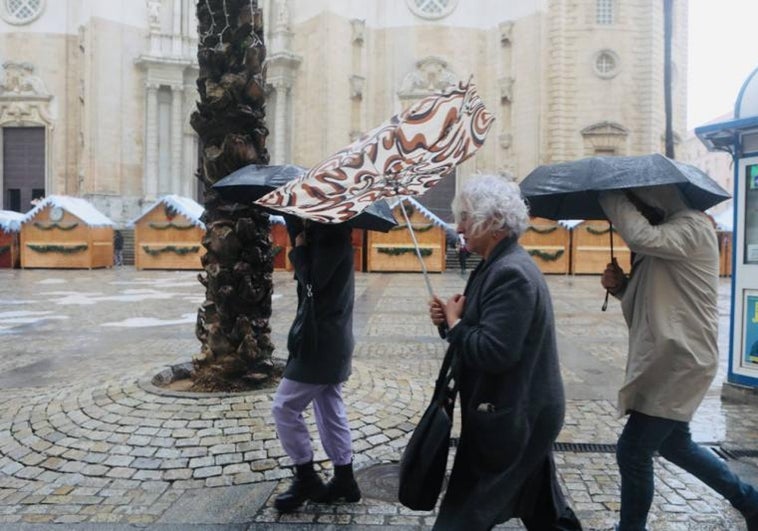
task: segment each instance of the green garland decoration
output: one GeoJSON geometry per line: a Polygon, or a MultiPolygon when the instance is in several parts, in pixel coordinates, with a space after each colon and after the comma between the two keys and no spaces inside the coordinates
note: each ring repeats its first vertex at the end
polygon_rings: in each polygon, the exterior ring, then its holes
{"type": "Polygon", "coordinates": [[[57,222],[49,223],[50,224],[45,224],[38,222],[34,222],[34,226],[40,230],[47,231],[55,229],[59,229],[64,231],[68,231],[72,230],[77,227],[78,227],[79,223],[75,222],[69,225],[63,225],[57,222]]]}
{"type": "Polygon", "coordinates": [[[527,231],[531,231],[535,232],[539,234],[549,234],[557,230],[557,226],[548,227],[543,229],[541,229],[535,226],[530,225],[527,229],[527,231]]]}
{"type": "Polygon", "coordinates": [[[172,221],[164,223],[152,222],[148,224],[150,228],[158,230],[176,229],[179,230],[190,230],[196,226],[192,224],[185,225],[181,225],[177,224],[172,221]]]}
{"type": "MultiPolygon", "coordinates": [[[[393,256],[396,256],[408,253],[415,253],[415,249],[412,247],[381,247],[376,250],[381,253],[386,254],[393,256]]],[[[426,257],[431,255],[434,251],[431,249],[423,248],[419,250],[422,257],[426,257]]]]}
{"type": "Polygon", "coordinates": [[[10,251],[11,247],[10,245],[5,245],[7,246],[0,246],[0,255],[1,255],[10,251]]]}
{"type": "Polygon", "coordinates": [[[603,235],[608,234],[612,229],[615,234],[617,231],[615,227],[611,229],[610,227],[605,229],[596,229],[591,226],[587,226],[586,231],[592,234],[597,235],[603,235]]]}
{"type": "Polygon", "coordinates": [[[272,248],[272,258],[277,256],[283,249],[283,246],[278,245],[274,245],[272,248]]]}
{"type": "Polygon", "coordinates": [[[47,245],[27,244],[27,247],[34,251],[41,253],[48,253],[53,252],[65,254],[74,254],[86,250],[89,246],[86,244],[82,244],[70,246],[58,245],[47,245]]]}
{"type": "Polygon", "coordinates": [[[152,256],[156,256],[168,252],[172,252],[179,255],[184,255],[198,252],[200,248],[199,246],[183,247],[178,247],[171,245],[158,248],[152,248],[147,245],[142,245],[143,250],[148,254],[152,256]]]}
{"type": "Polygon", "coordinates": [[[536,249],[528,250],[529,256],[535,256],[545,261],[556,261],[564,254],[564,250],[560,249],[553,253],[550,253],[536,249]]]}
{"type": "MultiPolygon", "coordinates": [[[[421,233],[426,232],[436,227],[432,222],[431,224],[426,225],[417,227],[412,225],[411,226],[415,232],[421,233]]],[[[402,230],[407,229],[408,225],[406,224],[404,225],[399,225],[390,229],[393,231],[402,230]]]]}

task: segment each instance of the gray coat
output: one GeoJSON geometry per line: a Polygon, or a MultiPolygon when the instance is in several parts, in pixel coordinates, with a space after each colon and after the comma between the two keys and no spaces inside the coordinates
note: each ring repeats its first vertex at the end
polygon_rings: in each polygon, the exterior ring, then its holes
{"type": "Polygon", "coordinates": [[[563,424],[565,399],[558,358],[551,298],[543,276],[531,258],[513,237],[499,243],[486,261],[482,261],[472,274],[465,290],[466,301],[462,320],[448,332],[447,337],[459,360],[457,371],[462,419],[461,437],[447,491],[434,529],[487,529],[516,515],[524,501],[519,498],[526,481],[547,458],[563,424]],[[493,409],[489,414],[478,409],[493,409]]]}
{"type": "Polygon", "coordinates": [[[296,357],[290,354],[283,377],[300,382],[315,384],[334,384],[346,381],[351,373],[351,362],[354,343],[352,324],[354,297],[354,274],[353,249],[349,238],[328,246],[300,246],[293,248],[289,255],[298,283],[298,303],[302,305],[305,294],[305,285],[309,280],[313,289],[317,338],[317,349],[305,352],[296,357]]]}

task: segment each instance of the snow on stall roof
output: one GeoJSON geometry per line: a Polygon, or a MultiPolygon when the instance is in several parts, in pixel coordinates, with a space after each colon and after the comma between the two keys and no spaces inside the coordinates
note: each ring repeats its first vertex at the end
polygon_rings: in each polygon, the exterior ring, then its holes
{"type": "Polygon", "coordinates": [[[714,220],[717,225],[717,230],[727,232],[733,232],[733,226],[734,210],[732,206],[731,206],[720,213],[713,216],[714,220]]]}
{"type": "Polygon", "coordinates": [[[565,228],[569,230],[572,230],[577,226],[585,221],[586,220],[578,219],[569,219],[567,220],[560,220],[559,219],[558,224],[565,228]]]}
{"type": "Polygon", "coordinates": [[[59,207],[75,216],[88,225],[94,227],[115,226],[115,223],[102,213],[96,209],[93,205],[84,199],[70,196],[54,195],[50,195],[39,201],[33,209],[26,213],[21,221],[21,225],[30,221],[40,212],[49,206],[55,207],[59,207]]]}
{"type": "Polygon", "coordinates": [[[0,230],[8,233],[20,231],[20,224],[24,217],[24,214],[13,211],[4,210],[0,210],[0,230]]]}
{"type": "Polygon", "coordinates": [[[200,219],[204,211],[204,207],[191,198],[170,194],[161,197],[153,204],[148,207],[136,218],[129,222],[128,226],[132,227],[149,212],[156,206],[162,204],[166,205],[180,214],[186,217],[196,226],[204,230],[206,225],[200,219]]]}
{"type": "Polygon", "coordinates": [[[451,228],[450,225],[440,218],[414,198],[409,196],[396,196],[398,197],[391,198],[387,200],[390,207],[394,209],[402,200],[408,203],[434,224],[442,228],[448,233],[457,234],[456,230],[451,228]]]}

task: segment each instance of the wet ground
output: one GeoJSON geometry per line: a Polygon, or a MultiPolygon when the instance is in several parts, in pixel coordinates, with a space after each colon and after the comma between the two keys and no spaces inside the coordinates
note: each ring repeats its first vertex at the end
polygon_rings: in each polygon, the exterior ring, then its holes
{"type": "MultiPolygon", "coordinates": [[[[359,274],[356,279],[355,350],[354,372],[345,390],[364,500],[360,504],[337,506],[311,504],[295,515],[280,516],[272,508],[272,497],[286,486],[290,473],[270,418],[271,391],[231,396],[189,397],[156,388],[149,379],[167,366],[187,362],[198,349],[193,327],[203,292],[194,272],[146,272],[127,267],[113,270],[77,271],[0,269],[0,529],[25,529],[24,524],[41,524],[41,528],[128,529],[132,525],[160,529],[317,529],[337,526],[358,529],[426,529],[434,520],[434,513],[409,511],[392,500],[395,463],[428,399],[445,347],[427,319],[424,282],[415,274],[359,274]]],[[[617,303],[601,313],[603,294],[596,276],[549,276],[548,280],[554,300],[563,373],[568,397],[566,421],[556,456],[562,481],[571,502],[587,529],[610,529],[618,516],[618,477],[612,447],[623,424],[615,415],[615,398],[625,365],[626,330],[617,303]]],[[[758,412],[755,407],[722,403],[720,393],[726,362],[729,284],[725,279],[720,287],[722,369],[692,424],[695,439],[723,452],[731,467],[758,481],[757,458],[740,456],[758,454],[758,412]]],[[[743,530],[739,514],[696,479],[663,460],[656,461],[656,495],[649,524],[651,530],[743,530]]],[[[275,343],[282,349],[296,304],[292,274],[276,273],[272,326],[275,343]]],[[[465,281],[453,272],[432,276],[433,287],[443,297],[462,290],[465,281]]],[[[518,520],[498,528],[521,529],[518,520]]]]}

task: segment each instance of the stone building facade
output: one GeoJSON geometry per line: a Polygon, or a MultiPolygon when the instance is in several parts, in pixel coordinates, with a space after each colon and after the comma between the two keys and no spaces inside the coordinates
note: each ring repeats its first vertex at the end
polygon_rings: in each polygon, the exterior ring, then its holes
{"type": "MultiPolygon", "coordinates": [[[[476,172],[508,171],[520,179],[537,165],[597,154],[637,155],[662,150],[664,129],[663,62],[663,12],[660,0],[370,0],[260,0],[267,26],[268,142],[272,164],[288,162],[309,166],[425,95],[472,76],[496,121],[482,150],[423,200],[447,218],[445,207],[460,181],[476,172]]],[[[35,193],[85,196],[120,223],[137,215],[146,204],[169,192],[196,198],[197,141],[188,121],[196,100],[196,47],[195,0],[0,0],[0,121],[3,149],[0,162],[0,191],[3,208],[26,210],[35,193]]],[[[686,120],[687,1],[674,0],[674,130],[683,137],[686,120]]]]}

